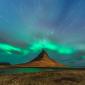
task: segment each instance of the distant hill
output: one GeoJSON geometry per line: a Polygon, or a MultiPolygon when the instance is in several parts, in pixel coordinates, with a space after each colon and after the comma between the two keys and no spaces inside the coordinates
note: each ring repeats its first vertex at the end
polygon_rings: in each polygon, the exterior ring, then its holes
{"type": "Polygon", "coordinates": [[[47,56],[49,55],[44,51],[42,51],[39,55],[38,57],[37,57],[33,60],[29,62],[21,64],[16,65],[16,66],[21,67],[64,67],[64,65],[59,63],[59,62],[54,61],[54,60],[47,56]]]}
{"type": "Polygon", "coordinates": [[[11,65],[11,64],[6,62],[2,62],[1,64],[0,62],[0,65],[11,65]]]}
{"type": "Polygon", "coordinates": [[[0,68],[6,68],[11,67],[11,64],[7,62],[3,62],[1,63],[0,64],[0,68]]]}

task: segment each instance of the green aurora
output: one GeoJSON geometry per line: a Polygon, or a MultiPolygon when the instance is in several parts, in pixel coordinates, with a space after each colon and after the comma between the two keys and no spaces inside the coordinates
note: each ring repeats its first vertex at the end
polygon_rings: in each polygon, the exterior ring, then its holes
{"type": "Polygon", "coordinates": [[[14,50],[15,52],[19,52],[20,56],[22,53],[22,55],[26,55],[31,52],[37,52],[44,49],[47,50],[49,50],[57,52],[60,54],[71,54],[75,53],[77,49],[74,48],[69,46],[61,45],[62,44],[52,42],[48,40],[42,39],[44,40],[41,40],[35,41],[26,48],[22,48],[18,47],[8,44],[4,43],[0,43],[0,50],[2,50],[6,53],[9,54],[13,54],[14,50]]]}

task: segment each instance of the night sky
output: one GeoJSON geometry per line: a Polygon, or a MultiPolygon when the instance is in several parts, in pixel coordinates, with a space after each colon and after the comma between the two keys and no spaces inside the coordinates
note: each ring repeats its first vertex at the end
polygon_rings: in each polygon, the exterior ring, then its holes
{"type": "Polygon", "coordinates": [[[81,67],[85,66],[85,0],[0,0],[0,62],[8,62],[14,64],[23,63],[31,60],[35,58],[43,49],[47,51],[50,57],[59,62],[69,66],[77,66],[81,67]]]}

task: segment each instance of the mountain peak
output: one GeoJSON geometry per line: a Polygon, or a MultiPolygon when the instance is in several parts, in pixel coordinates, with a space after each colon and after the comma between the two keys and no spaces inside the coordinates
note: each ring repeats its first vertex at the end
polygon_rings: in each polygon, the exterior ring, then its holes
{"type": "Polygon", "coordinates": [[[16,66],[25,67],[63,67],[64,65],[57,62],[50,58],[45,50],[44,50],[39,54],[40,55],[31,61],[23,64],[20,64],[16,66]]]}
{"type": "Polygon", "coordinates": [[[47,52],[45,50],[41,50],[43,51],[39,54],[40,55],[33,60],[31,62],[35,61],[39,61],[43,59],[49,58],[47,52]]]}

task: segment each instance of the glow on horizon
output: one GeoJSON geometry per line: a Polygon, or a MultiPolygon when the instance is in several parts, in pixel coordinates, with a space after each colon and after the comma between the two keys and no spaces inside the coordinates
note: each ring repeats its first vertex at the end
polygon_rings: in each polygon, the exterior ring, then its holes
{"type": "Polygon", "coordinates": [[[45,49],[55,51],[61,54],[71,54],[75,52],[75,49],[68,46],[66,46],[56,43],[52,42],[48,40],[41,40],[33,42],[31,47],[30,48],[31,50],[38,51],[42,49],[45,49]]]}
{"type": "MultiPolygon", "coordinates": [[[[13,46],[9,44],[4,43],[0,43],[0,50],[1,50],[7,53],[8,54],[13,54],[12,51],[20,52],[21,54],[22,50],[22,49],[18,47],[13,46]]],[[[25,50],[23,50],[24,54],[28,52],[25,50]]]]}
{"type": "MultiPolygon", "coordinates": [[[[10,44],[0,43],[0,49],[4,51],[8,54],[14,54],[11,52],[15,51],[20,53],[20,56],[22,54],[23,55],[27,55],[29,53],[34,52],[38,52],[44,49],[47,50],[58,52],[60,54],[72,54],[76,52],[78,50],[76,48],[64,45],[57,43],[55,43],[51,41],[44,39],[40,39],[42,40],[33,41],[33,43],[32,43],[28,46],[26,47],[28,48],[22,48],[11,45],[10,44]]],[[[15,52],[15,54],[16,54],[16,53],[15,52]]]]}

